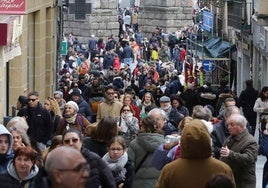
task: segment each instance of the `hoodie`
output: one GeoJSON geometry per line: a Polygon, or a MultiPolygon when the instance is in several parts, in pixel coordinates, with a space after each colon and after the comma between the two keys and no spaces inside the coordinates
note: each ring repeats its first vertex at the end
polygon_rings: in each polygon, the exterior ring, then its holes
{"type": "Polygon", "coordinates": [[[156,188],[173,188],[175,184],[176,187],[185,188],[205,188],[208,180],[210,180],[213,175],[218,174],[224,174],[231,178],[234,181],[233,173],[229,166],[222,162],[211,157],[212,152],[210,135],[207,128],[204,123],[200,120],[194,119],[183,129],[181,139],[181,144],[180,157],[168,164],[163,168],[160,176],[156,185],[156,188]]]}
{"type": "Polygon", "coordinates": [[[35,164],[32,170],[29,173],[24,179],[20,179],[17,174],[15,167],[12,161],[8,164],[7,171],[7,173],[1,175],[0,178],[0,187],[11,188],[12,188],[31,187],[32,182],[38,173],[39,171],[39,169],[35,164]]]}
{"type": "Polygon", "coordinates": [[[183,158],[193,159],[204,158],[210,157],[212,152],[211,143],[211,139],[207,128],[204,123],[200,120],[192,120],[184,129],[182,133],[181,140],[181,152],[180,157],[183,158]]]}
{"type": "Polygon", "coordinates": [[[13,144],[13,137],[9,131],[8,131],[4,125],[0,124],[0,135],[8,135],[9,140],[9,144],[7,152],[4,154],[0,154],[0,174],[3,173],[5,173],[7,171],[7,167],[8,163],[12,160],[14,155],[13,154],[12,148],[13,144]]]}

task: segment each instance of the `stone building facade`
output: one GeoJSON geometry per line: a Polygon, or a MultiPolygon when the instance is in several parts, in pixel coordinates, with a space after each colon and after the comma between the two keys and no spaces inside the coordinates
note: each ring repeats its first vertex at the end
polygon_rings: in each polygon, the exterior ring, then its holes
{"type": "MultiPolygon", "coordinates": [[[[106,38],[113,34],[117,36],[119,31],[119,27],[117,13],[117,9],[116,9],[118,0],[69,0],[69,6],[65,9],[64,16],[64,23],[63,28],[65,36],[72,31],[75,36],[77,36],[80,42],[86,44],[88,40],[89,36],[93,34],[98,37],[106,38]]],[[[168,32],[174,32],[183,27],[192,24],[192,14],[193,10],[192,5],[192,0],[145,0],[139,2],[140,6],[139,11],[139,16],[138,18],[139,26],[143,32],[148,34],[155,29],[156,25],[162,28],[168,32]]]]}
{"type": "MultiPolygon", "coordinates": [[[[57,40],[58,30],[56,21],[58,17],[58,6],[54,0],[39,0],[37,4],[35,0],[27,0],[25,8],[24,13],[15,15],[10,14],[0,15],[0,23],[6,23],[9,29],[8,33],[13,35],[7,35],[8,42],[4,45],[0,45],[0,122],[1,124],[4,116],[11,115],[12,106],[17,104],[18,95],[27,95],[27,91],[35,90],[39,92],[41,102],[44,102],[45,97],[50,96],[55,88],[56,78],[57,44],[57,40]]],[[[26,0],[21,0],[23,4],[26,0]]]]}

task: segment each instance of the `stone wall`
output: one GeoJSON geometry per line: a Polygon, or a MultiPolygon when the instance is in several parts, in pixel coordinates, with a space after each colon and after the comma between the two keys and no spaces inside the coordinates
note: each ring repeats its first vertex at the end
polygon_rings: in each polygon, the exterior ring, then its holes
{"type": "Polygon", "coordinates": [[[139,24],[142,28],[141,27],[142,31],[148,34],[155,30],[156,26],[163,28],[164,31],[168,32],[168,33],[177,31],[179,29],[183,28],[184,26],[191,25],[192,23],[192,11],[193,13],[192,4],[192,0],[156,0],[154,1],[141,1],[140,10],[139,20],[139,24]]]}
{"type": "MultiPolygon", "coordinates": [[[[99,37],[99,38],[102,37],[106,39],[106,38],[112,34],[118,35],[119,27],[117,16],[116,4],[116,0],[86,0],[86,3],[92,3],[92,10],[91,14],[87,14],[85,20],[76,20],[74,14],[70,14],[66,12],[65,11],[64,18],[64,24],[63,28],[64,34],[68,34],[69,32],[73,32],[75,36],[77,36],[80,42],[82,43],[86,43],[87,44],[89,37],[93,34],[99,37]]],[[[75,3],[75,0],[70,0],[69,3],[75,3]]]]}
{"type": "MultiPolygon", "coordinates": [[[[145,0],[140,2],[139,21],[139,25],[142,31],[148,35],[158,26],[162,28],[168,32],[173,32],[187,25],[192,24],[192,0],[145,0]]],[[[101,37],[107,39],[111,34],[118,35],[119,27],[117,20],[117,15],[116,4],[117,0],[86,0],[86,3],[92,3],[92,9],[91,14],[87,14],[85,20],[76,20],[74,14],[69,14],[70,10],[66,11],[64,15],[64,34],[68,34],[69,32],[73,32],[78,38],[81,43],[87,43],[89,36],[93,34],[100,38],[101,37]]],[[[69,2],[70,4],[75,3],[75,1],[79,2],[79,0],[70,0],[69,2]]]]}

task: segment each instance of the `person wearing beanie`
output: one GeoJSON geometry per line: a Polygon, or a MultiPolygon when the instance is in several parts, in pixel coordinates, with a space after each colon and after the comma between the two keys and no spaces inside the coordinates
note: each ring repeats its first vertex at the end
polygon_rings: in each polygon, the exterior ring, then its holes
{"type": "Polygon", "coordinates": [[[224,174],[231,178],[234,181],[233,173],[230,167],[224,163],[218,160],[211,157],[212,151],[210,135],[205,124],[200,120],[196,119],[189,122],[182,132],[181,140],[181,144],[180,157],[172,162],[168,164],[163,168],[160,176],[156,185],[156,188],[173,188],[175,184],[177,187],[184,188],[205,188],[207,181],[209,181],[214,174],[224,174]]]}
{"type": "Polygon", "coordinates": [[[71,100],[77,104],[78,105],[78,109],[77,113],[81,114],[82,115],[90,122],[92,121],[92,111],[90,106],[88,102],[86,102],[86,101],[82,95],[81,96],[81,91],[78,89],[76,87],[70,95],[71,95],[71,100]]]}
{"type": "Polygon", "coordinates": [[[56,129],[56,135],[61,135],[67,130],[70,128],[74,128],[79,130],[82,134],[85,134],[86,127],[90,125],[90,123],[83,115],[79,114],[78,115],[79,108],[76,102],[72,101],[69,101],[65,104],[64,109],[63,116],[60,120],[58,125],[56,129]]]}

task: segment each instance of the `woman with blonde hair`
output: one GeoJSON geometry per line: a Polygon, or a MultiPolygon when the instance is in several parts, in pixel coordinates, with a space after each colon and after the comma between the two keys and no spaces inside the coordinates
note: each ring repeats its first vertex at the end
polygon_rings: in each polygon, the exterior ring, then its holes
{"type": "Polygon", "coordinates": [[[145,115],[145,107],[150,106],[154,107],[153,108],[157,107],[153,96],[150,92],[146,92],[143,97],[142,100],[140,107],[139,105],[140,113],[141,118],[143,115],[144,113],[145,115]]]}
{"type": "Polygon", "coordinates": [[[47,97],[44,103],[44,108],[48,110],[52,120],[53,130],[52,128],[52,133],[53,135],[56,131],[57,125],[58,125],[60,120],[62,116],[59,105],[55,98],[49,97],[47,97]]]}

